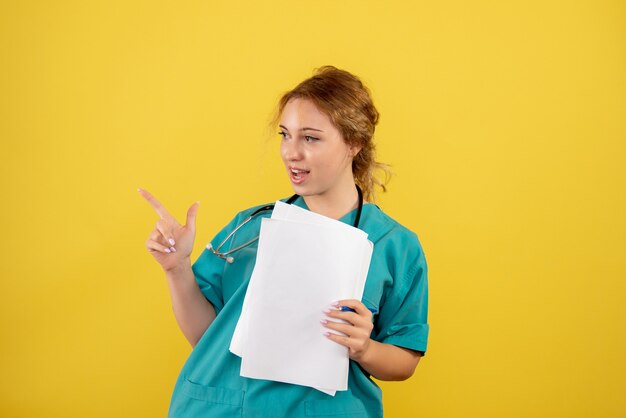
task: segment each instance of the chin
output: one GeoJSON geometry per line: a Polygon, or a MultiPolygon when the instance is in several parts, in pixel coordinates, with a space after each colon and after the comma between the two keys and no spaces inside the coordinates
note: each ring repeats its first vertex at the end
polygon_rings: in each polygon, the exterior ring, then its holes
{"type": "Polygon", "coordinates": [[[310,195],[307,188],[291,184],[293,185],[291,185],[294,192],[295,193],[301,196],[306,196],[310,195]]]}
{"type": "Polygon", "coordinates": [[[312,191],[310,187],[305,186],[301,185],[297,185],[291,184],[292,188],[294,192],[295,193],[303,197],[306,196],[310,196],[316,194],[316,193],[312,191]]]}

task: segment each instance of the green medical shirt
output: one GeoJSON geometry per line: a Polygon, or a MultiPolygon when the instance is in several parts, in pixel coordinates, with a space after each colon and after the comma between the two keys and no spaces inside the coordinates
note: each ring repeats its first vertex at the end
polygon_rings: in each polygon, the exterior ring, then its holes
{"type": "MultiPolygon", "coordinates": [[[[233,417],[351,417],[382,417],[382,391],[357,362],[349,360],[348,391],[338,391],[334,397],[309,387],[265,380],[240,377],[241,359],[229,351],[230,342],[240,314],[245,294],[256,259],[257,241],[250,245],[233,253],[234,261],[231,265],[205,248],[192,267],[196,280],[202,292],[215,308],[217,316],[193,349],[176,382],[169,409],[168,418],[233,417]]],[[[375,244],[362,300],[365,305],[376,310],[371,338],[377,341],[424,352],[426,351],[429,328],[427,321],[428,294],[426,261],[417,236],[384,213],[374,204],[368,203],[363,206],[359,228],[368,233],[368,239],[375,244]]],[[[224,252],[258,236],[262,217],[272,216],[270,210],[262,212],[236,232],[220,250],[224,252]]],[[[261,205],[241,212],[210,242],[215,249],[233,229],[261,205]]],[[[356,216],[356,209],[339,220],[352,226],[356,216]]],[[[308,209],[301,197],[292,204],[308,209]]]]}

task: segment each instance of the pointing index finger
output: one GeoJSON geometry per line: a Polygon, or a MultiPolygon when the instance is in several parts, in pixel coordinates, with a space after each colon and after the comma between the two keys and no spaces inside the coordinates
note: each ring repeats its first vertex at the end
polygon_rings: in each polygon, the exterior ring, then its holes
{"type": "Polygon", "coordinates": [[[146,190],[138,189],[138,192],[147,200],[157,213],[161,219],[171,218],[171,216],[159,201],[146,190]]]}

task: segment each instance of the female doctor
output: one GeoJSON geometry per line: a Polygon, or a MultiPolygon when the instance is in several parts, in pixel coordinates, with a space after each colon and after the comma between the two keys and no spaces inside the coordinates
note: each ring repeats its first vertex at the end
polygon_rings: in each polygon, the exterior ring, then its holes
{"type": "Polygon", "coordinates": [[[379,115],[366,88],[356,76],[330,65],[317,70],[314,75],[283,95],[278,104],[276,121],[281,143],[280,151],[285,170],[295,193],[287,202],[365,230],[374,248],[362,300],[341,300],[325,312],[320,312],[320,320],[328,330],[340,331],[344,336],[329,332],[319,335],[346,347],[350,358],[348,390],[338,392],[332,397],[313,388],[240,376],[240,358],[230,352],[229,347],[255,261],[261,218],[272,215],[260,205],[240,212],[216,236],[192,265],[190,260],[195,234],[195,222],[199,201],[189,208],[185,225],[180,225],[150,192],[139,189],[139,193],[148,201],[160,217],[146,242],[147,249],[164,270],[176,319],[184,335],[194,347],[177,380],[169,408],[168,418],[213,417],[295,417],[318,416],[347,417],[382,417],[382,392],[371,377],[381,380],[404,380],[410,377],[426,350],[429,329],[427,321],[427,265],[417,235],[392,219],[373,203],[375,185],[384,186],[374,175],[374,171],[385,166],[376,162],[372,139],[379,115]]]}

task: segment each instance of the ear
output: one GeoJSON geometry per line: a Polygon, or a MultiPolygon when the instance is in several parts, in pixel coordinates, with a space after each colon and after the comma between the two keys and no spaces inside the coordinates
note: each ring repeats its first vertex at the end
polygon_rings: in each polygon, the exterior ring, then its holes
{"type": "Polygon", "coordinates": [[[362,147],[359,145],[352,145],[350,148],[350,154],[352,158],[356,157],[357,154],[361,151],[362,147]]]}

